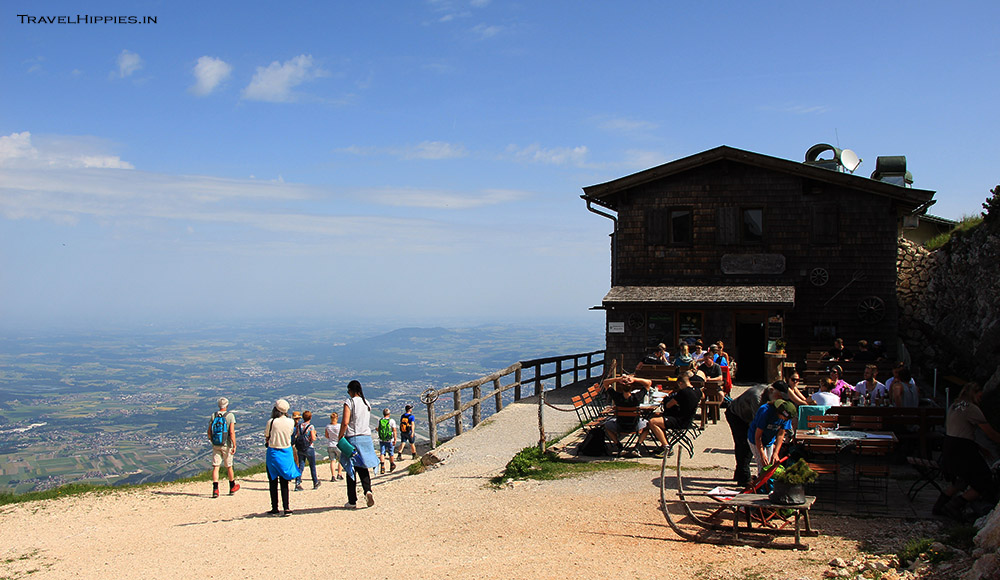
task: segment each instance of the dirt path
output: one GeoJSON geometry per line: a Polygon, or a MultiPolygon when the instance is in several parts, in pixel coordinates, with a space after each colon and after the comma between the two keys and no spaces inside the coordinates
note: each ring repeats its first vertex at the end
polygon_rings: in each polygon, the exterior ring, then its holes
{"type": "MultiPolygon", "coordinates": [[[[445,463],[418,476],[405,476],[406,460],[394,474],[374,478],[375,507],[346,511],[344,482],[326,482],[317,490],[292,493],[292,517],[265,516],[269,503],[265,475],[244,480],[239,493],[210,500],[207,483],[181,484],[0,507],[4,542],[0,551],[0,578],[42,578],[272,578],[276,576],[367,578],[649,578],[820,578],[830,558],[855,552],[860,542],[873,541],[888,533],[885,522],[868,522],[862,531],[852,519],[816,517],[816,524],[826,535],[812,539],[813,550],[804,552],[701,545],[681,540],[667,526],[658,506],[658,464],[648,461],[638,468],[549,482],[522,482],[500,490],[487,485],[516,451],[537,441],[537,405],[530,400],[512,406],[445,446],[454,450],[445,463]]],[[[728,430],[724,422],[710,427],[704,438],[703,461],[723,468],[730,459],[724,452],[728,430]]],[[[546,410],[546,429],[550,434],[568,431],[576,415],[546,410]]],[[[550,395],[550,401],[565,407],[569,393],[550,395]]]]}

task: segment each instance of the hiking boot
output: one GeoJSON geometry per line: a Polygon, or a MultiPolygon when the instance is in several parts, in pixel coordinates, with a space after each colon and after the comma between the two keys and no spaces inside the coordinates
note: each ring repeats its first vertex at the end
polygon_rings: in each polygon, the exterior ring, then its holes
{"type": "Polygon", "coordinates": [[[234,485],[230,487],[229,495],[233,495],[239,490],[241,486],[238,484],[234,484],[234,485]]]}
{"type": "Polygon", "coordinates": [[[415,460],[416,460],[418,456],[417,455],[415,452],[412,456],[412,459],[415,460]]]}
{"type": "Polygon", "coordinates": [[[295,486],[294,491],[304,491],[304,488],[300,484],[295,486]]]}
{"type": "Polygon", "coordinates": [[[337,476],[338,481],[339,480],[343,480],[344,478],[342,474],[341,474],[337,476]]]}
{"type": "Polygon", "coordinates": [[[220,495],[218,488],[214,488],[212,492],[212,498],[218,498],[220,495]]]}
{"type": "Polygon", "coordinates": [[[357,509],[358,505],[355,503],[346,502],[344,506],[345,509],[357,509]]]}
{"type": "Polygon", "coordinates": [[[396,458],[397,461],[402,461],[402,453],[399,453],[396,458]]]}
{"type": "Polygon", "coordinates": [[[334,482],[338,479],[334,476],[332,476],[330,481],[333,482],[334,482]]]}
{"type": "Polygon", "coordinates": [[[380,465],[380,468],[379,473],[384,475],[385,471],[384,465],[380,465]]]}
{"type": "Polygon", "coordinates": [[[282,512],[282,517],[286,517],[292,515],[293,513],[293,511],[289,509],[287,509],[282,512]]]}
{"type": "Polygon", "coordinates": [[[315,481],[314,484],[313,488],[314,490],[319,488],[321,484],[321,482],[319,481],[315,481]]]}
{"type": "Polygon", "coordinates": [[[274,508],[265,513],[272,515],[276,515],[280,513],[278,509],[276,508],[274,508]]]}
{"type": "Polygon", "coordinates": [[[390,473],[394,471],[396,467],[396,466],[395,462],[391,462],[390,465],[390,473]]]}
{"type": "Polygon", "coordinates": [[[365,493],[365,495],[367,507],[372,507],[375,503],[375,501],[373,495],[371,491],[365,493]]]}

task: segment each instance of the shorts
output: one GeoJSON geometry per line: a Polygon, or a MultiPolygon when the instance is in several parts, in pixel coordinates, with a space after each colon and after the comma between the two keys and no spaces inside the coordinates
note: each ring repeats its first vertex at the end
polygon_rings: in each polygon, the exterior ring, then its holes
{"type": "MultiPolygon", "coordinates": [[[[613,417],[607,420],[604,424],[605,429],[617,433],[619,432],[619,430],[617,422],[617,418],[613,417]]],[[[635,427],[633,431],[627,431],[630,432],[638,432],[646,428],[648,423],[646,419],[639,418],[635,427]]]]}
{"type": "Polygon", "coordinates": [[[224,465],[228,468],[233,466],[233,456],[228,446],[213,446],[212,463],[212,467],[218,467],[224,465]]]}
{"type": "Polygon", "coordinates": [[[414,436],[413,432],[406,433],[400,432],[400,444],[411,443],[411,444],[415,443],[414,436]]]}
{"type": "Polygon", "coordinates": [[[328,455],[331,461],[339,462],[341,457],[341,452],[339,448],[335,446],[331,446],[333,447],[328,447],[328,455]]]}
{"type": "Polygon", "coordinates": [[[380,454],[384,454],[388,453],[391,457],[394,453],[394,445],[392,441],[380,441],[380,454]]]}

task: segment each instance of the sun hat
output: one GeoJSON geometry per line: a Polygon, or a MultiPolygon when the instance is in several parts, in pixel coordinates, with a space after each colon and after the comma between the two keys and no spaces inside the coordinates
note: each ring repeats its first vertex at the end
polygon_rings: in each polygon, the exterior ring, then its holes
{"type": "Polygon", "coordinates": [[[287,413],[289,408],[289,404],[285,399],[280,399],[275,402],[275,407],[279,412],[283,413],[287,413]]]}
{"type": "Polygon", "coordinates": [[[296,411],[292,413],[292,418],[294,419],[301,418],[302,416],[302,414],[298,411],[296,411]]]}

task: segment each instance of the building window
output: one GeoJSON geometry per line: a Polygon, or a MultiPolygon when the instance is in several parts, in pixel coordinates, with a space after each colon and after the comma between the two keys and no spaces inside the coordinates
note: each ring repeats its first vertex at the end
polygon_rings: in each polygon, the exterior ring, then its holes
{"type": "Polygon", "coordinates": [[[742,241],[745,243],[761,243],[763,240],[763,210],[760,208],[742,209],[742,241]]]}
{"type": "Polygon", "coordinates": [[[673,312],[653,312],[648,315],[646,335],[646,345],[648,350],[654,349],[658,343],[666,344],[668,352],[674,352],[674,317],[673,312]]]}
{"type": "Polygon", "coordinates": [[[692,221],[693,211],[688,208],[675,208],[666,210],[655,210],[647,212],[647,243],[651,245],[691,245],[693,241],[693,228],[692,221]]]}
{"type": "Polygon", "coordinates": [[[679,341],[688,343],[689,345],[693,345],[695,341],[702,338],[702,323],[703,319],[702,312],[679,312],[678,336],[679,341]]]}

